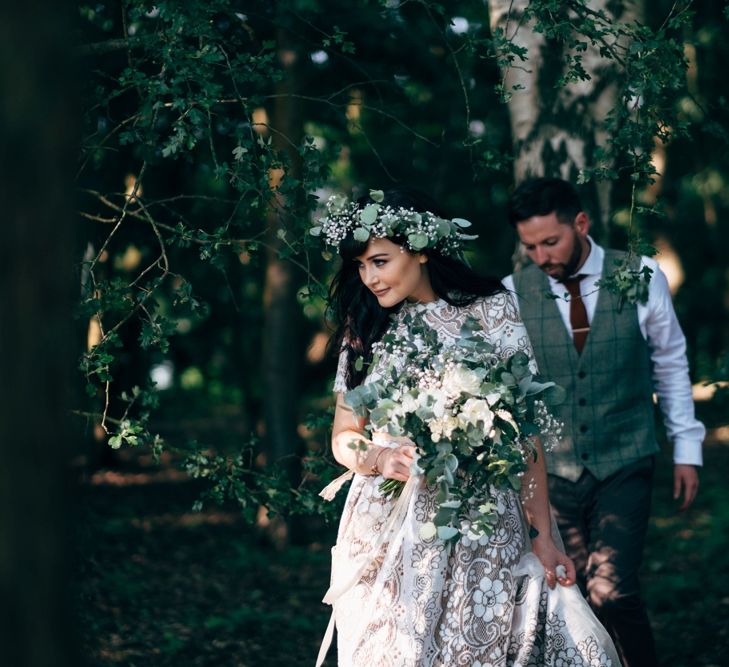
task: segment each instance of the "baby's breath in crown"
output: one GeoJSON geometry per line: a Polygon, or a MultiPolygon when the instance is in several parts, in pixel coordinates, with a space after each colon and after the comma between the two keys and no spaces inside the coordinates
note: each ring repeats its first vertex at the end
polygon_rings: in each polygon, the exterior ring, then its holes
{"type": "Polygon", "coordinates": [[[461,229],[469,227],[472,223],[460,218],[444,219],[428,211],[418,212],[410,208],[381,205],[385,194],[379,190],[371,190],[369,194],[373,202],[362,207],[341,195],[332,195],[326,203],[326,216],[320,219],[316,225],[310,229],[310,235],[322,237],[326,245],[332,246],[337,249],[344,238],[351,233],[354,239],[361,242],[366,242],[371,238],[383,238],[404,237],[406,248],[413,252],[420,252],[426,249],[436,249],[444,255],[453,255],[461,249],[463,241],[477,238],[477,236],[462,234],[461,229]]]}

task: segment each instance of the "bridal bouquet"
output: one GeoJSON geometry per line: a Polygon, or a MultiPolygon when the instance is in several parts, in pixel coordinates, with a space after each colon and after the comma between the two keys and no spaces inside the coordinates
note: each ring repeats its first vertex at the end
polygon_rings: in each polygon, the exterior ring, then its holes
{"type": "MultiPolygon", "coordinates": [[[[485,338],[479,322],[473,317],[466,320],[456,341],[445,345],[423,318],[423,312],[417,310],[404,316],[403,326],[386,334],[374,347],[372,367],[378,369],[374,380],[348,391],[344,399],[357,415],[368,419],[368,431],[408,437],[417,444],[416,473],[423,474],[428,485],[435,488],[437,508],[430,520],[421,527],[421,537],[455,540],[464,535],[475,540],[492,533],[497,518],[494,490],[508,488],[519,490],[529,457],[535,457],[533,436],[541,435],[548,442],[558,437],[560,426],[551,416],[545,406],[563,401],[563,391],[553,383],[539,383],[534,380],[526,353],[518,352],[505,359],[499,357],[485,338]]],[[[384,493],[398,495],[405,483],[387,479],[380,487],[384,493]]]]}

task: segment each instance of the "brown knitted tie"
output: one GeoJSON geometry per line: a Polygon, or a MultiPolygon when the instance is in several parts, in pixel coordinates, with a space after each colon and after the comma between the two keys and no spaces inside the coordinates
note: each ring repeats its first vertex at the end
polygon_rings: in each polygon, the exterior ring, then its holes
{"type": "Polygon", "coordinates": [[[570,295],[570,322],[573,334],[573,340],[576,349],[579,355],[584,347],[590,327],[585,306],[580,291],[580,282],[586,275],[581,274],[566,279],[562,282],[570,295]]]}

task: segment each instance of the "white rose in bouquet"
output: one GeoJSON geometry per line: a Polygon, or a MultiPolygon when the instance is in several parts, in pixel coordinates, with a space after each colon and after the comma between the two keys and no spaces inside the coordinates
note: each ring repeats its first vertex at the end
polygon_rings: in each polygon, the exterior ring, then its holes
{"type": "Polygon", "coordinates": [[[462,407],[458,416],[463,428],[470,424],[481,428],[487,433],[491,430],[493,423],[493,414],[486,400],[475,398],[468,398],[462,407]]]}
{"type": "Polygon", "coordinates": [[[451,397],[466,394],[477,395],[480,389],[483,377],[482,375],[461,365],[457,365],[447,369],[443,376],[442,387],[446,394],[451,397]]]}

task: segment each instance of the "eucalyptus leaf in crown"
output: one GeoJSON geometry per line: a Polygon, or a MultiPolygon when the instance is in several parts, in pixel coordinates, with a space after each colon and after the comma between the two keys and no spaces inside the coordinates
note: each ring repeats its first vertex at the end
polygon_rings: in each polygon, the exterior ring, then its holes
{"type": "MultiPolygon", "coordinates": [[[[466,320],[455,343],[444,344],[417,308],[404,318],[402,327],[387,332],[373,348],[372,368],[378,368],[372,380],[347,392],[344,398],[355,414],[368,420],[367,429],[372,433],[409,437],[416,443],[418,456],[413,473],[423,474],[427,484],[436,490],[436,511],[421,528],[422,539],[458,540],[462,535],[474,540],[490,535],[498,518],[496,491],[502,489],[520,490],[529,459],[535,455],[533,436],[539,435],[548,442],[556,442],[561,433],[561,424],[552,417],[546,406],[563,401],[564,391],[553,383],[538,383],[533,377],[526,353],[518,352],[504,359],[498,356],[483,334],[480,323],[473,317],[466,320]],[[380,359],[390,360],[383,369],[380,359]]],[[[386,479],[380,486],[383,493],[398,495],[404,483],[386,479]]]]}
{"type": "Polygon", "coordinates": [[[463,234],[462,230],[471,226],[470,222],[462,218],[444,219],[428,211],[416,211],[412,208],[394,207],[382,203],[384,199],[384,193],[379,190],[370,190],[371,203],[361,206],[341,195],[332,195],[326,202],[326,214],[310,230],[311,235],[322,238],[325,244],[338,250],[340,244],[350,233],[356,241],[365,243],[372,238],[404,238],[404,247],[413,252],[421,252],[427,249],[434,249],[445,255],[452,255],[459,252],[464,241],[476,239],[476,235],[463,234]]]}

